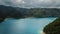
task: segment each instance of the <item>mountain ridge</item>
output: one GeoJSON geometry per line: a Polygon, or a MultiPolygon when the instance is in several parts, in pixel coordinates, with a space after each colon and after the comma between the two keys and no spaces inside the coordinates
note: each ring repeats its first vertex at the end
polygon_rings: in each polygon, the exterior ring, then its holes
{"type": "Polygon", "coordinates": [[[60,9],[58,8],[29,8],[31,9],[24,8],[14,7],[8,6],[0,5],[0,21],[2,21],[6,18],[22,18],[33,17],[40,18],[53,17],[60,17],[60,9]]]}

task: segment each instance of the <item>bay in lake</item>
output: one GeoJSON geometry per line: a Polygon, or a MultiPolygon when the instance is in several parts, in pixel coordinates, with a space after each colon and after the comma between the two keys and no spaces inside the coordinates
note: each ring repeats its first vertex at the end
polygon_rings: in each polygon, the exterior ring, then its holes
{"type": "Polygon", "coordinates": [[[42,34],[43,28],[48,24],[52,22],[57,18],[53,17],[51,18],[31,18],[19,19],[7,18],[7,20],[6,18],[4,22],[0,24],[0,34],[42,34]]]}

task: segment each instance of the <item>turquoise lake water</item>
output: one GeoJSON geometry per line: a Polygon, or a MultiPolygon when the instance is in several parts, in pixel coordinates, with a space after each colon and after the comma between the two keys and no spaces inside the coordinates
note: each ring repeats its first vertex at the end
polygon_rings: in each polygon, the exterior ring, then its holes
{"type": "Polygon", "coordinates": [[[5,21],[0,24],[0,34],[42,34],[43,28],[48,24],[54,21],[56,18],[55,17],[53,18],[29,18],[21,19],[17,19],[9,18],[5,19],[5,21]]]}

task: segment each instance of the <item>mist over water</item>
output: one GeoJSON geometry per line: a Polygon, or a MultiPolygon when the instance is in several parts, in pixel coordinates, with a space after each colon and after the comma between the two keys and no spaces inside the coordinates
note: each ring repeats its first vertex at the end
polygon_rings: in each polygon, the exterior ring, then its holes
{"type": "Polygon", "coordinates": [[[49,18],[31,18],[19,19],[7,18],[7,20],[6,18],[4,22],[0,24],[0,34],[42,34],[42,31],[44,27],[48,24],[52,22],[56,19],[56,17],[53,17],[49,18]]]}

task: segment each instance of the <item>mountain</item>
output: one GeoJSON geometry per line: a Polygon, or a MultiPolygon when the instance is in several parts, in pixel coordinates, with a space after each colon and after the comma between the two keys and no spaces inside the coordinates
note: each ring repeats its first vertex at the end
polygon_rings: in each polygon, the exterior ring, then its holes
{"type": "Polygon", "coordinates": [[[58,8],[29,8],[31,9],[24,8],[14,7],[8,6],[0,5],[0,21],[2,21],[6,18],[21,18],[34,17],[38,17],[36,18],[45,17],[43,18],[48,17],[60,17],[60,9],[58,8]]]}
{"type": "Polygon", "coordinates": [[[19,12],[21,11],[19,11],[14,7],[6,6],[0,5],[0,22],[4,21],[5,18],[22,18],[22,14],[19,12]]]}
{"type": "Polygon", "coordinates": [[[60,9],[56,8],[31,8],[28,12],[28,14],[27,15],[35,17],[60,17],[60,9]]]}

